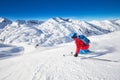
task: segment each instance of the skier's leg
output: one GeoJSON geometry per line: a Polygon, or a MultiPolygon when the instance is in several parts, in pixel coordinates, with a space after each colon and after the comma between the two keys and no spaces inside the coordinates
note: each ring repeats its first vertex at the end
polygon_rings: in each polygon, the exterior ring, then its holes
{"type": "Polygon", "coordinates": [[[81,48],[79,53],[81,54],[85,54],[90,52],[90,50],[86,49],[88,50],[83,50],[81,48]]]}
{"type": "Polygon", "coordinates": [[[78,53],[83,54],[86,52],[84,50],[80,49],[80,52],[78,53]]]}
{"type": "Polygon", "coordinates": [[[74,56],[77,57],[80,51],[80,48],[78,46],[76,49],[76,52],[74,56]]]}
{"type": "Polygon", "coordinates": [[[85,53],[89,53],[91,51],[88,49],[83,51],[85,51],[85,53]]]}

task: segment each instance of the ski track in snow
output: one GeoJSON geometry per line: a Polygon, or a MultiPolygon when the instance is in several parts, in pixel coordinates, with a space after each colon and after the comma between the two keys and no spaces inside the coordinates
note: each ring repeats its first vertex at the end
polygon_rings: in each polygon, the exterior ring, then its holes
{"type": "MultiPolygon", "coordinates": [[[[70,51],[75,51],[75,45],[72,45],[75,43],[67,43],[69,44],[62,45],[57,47],[41,49],[40,47],[36,48],[35,50],[30,53],[14,57],[0,60],[0,80],[119,80],[120,78],[120,62],[108,62],[99,60],[87,59],[82,59],[79,57],[76,58],[72,56],[68,56],[64,57],[63,54],[69,55],[72,52],[70,51]]],[[[113,46],[111,46],[112,42],[108,45],[110,46],[105,45],[103,40],[100,44],[96,42],[91,43],[91,49],[93,49],[93,47],[97,50],[105,52],[104,54],[95,56],[91,54],[92,58],[94,56],[94,58],[100,58],[114,60],[119,60],[120,55],[118,54],[119,52],[119,48],[112,48],[115,46],[120,47],[116,42],[113,46]],[[104,44],[104,48],[102,45],[104,44]],[[97,46],[98,48],[94,47],[97,46]]],[[[117,41],[119,41],[118,38],[117,41]]],[[[107,41],[108,43],[110,42],[108,41],[107,41]]]]}

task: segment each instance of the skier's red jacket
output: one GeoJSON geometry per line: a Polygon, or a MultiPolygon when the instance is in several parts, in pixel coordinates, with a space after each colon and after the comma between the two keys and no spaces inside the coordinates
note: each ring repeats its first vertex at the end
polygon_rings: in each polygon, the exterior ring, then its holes
{"type": "Polygon", "coordinates": [[[75,39],[74,37],[74,39],[76,46],[76,54],[79,54],[80,49],[85,50],[87,50],[89,48],[89,44],[85,45],[83,41],[76,37],[75,39]]]}

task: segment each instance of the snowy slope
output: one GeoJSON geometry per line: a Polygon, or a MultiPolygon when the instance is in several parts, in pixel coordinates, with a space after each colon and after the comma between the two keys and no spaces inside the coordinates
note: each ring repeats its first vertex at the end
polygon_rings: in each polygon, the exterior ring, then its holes
{"type": "Polygon", "coordinates": [[[115,24],[120,25],[120,20],[119,19],[117,19],[113,21],[115,22],[113,23],[117,23],[115,24]]]}
{"type": "MultiPolygon", "coordinates": [[[[120,48],[119,50],[120,44],[119,46],[120,40],[120,31],[112,33],[103,35],[96,36],[92,36],[88,38],[91,40],[91,45],[90,49],[95,51],[98,52],[94,55],[91,54],[90,57],[92,58],[88,58],[84,59],[80,57],[82,55],[78,55],[80,56],[76,58],[72,56],[65,56],[67,57],[61,56],[64,54],[69,55],[71,51],[75,52],[75,47],[74,42],[69,43],[60,45],[59,46],[49,47],[39,47],[35,50],[32,51],[28,53],[23,54],[23,55],[11,58],[0,60],[0,80],[120,80],[120,48]],[[110,61],[104,61],[96,59],[91,59],[93,58],[106,59],[110,61]],[[109,60],[115,60],[119,62],[112,62],[109,60]]],[[[29,46],[27,50],[29,51],[29,46]]]]}
{"type": "Polygon", "coordinates": [[[22,42],[30,44],[28,43],[32,43],[32,41],[35,42],[31,39],[37,40],[36,39],[40,34],[41,36],[42,31],[38,29],[37,28],[32,26],[28,26],[25,24],[19,25],[19,24],[15,22],[14,21],[11,25],[4,28],[4,32],[1,33],[1,38],[5,40],[5,43],[22,43],[22,42]]]}
{"type": "Polygon", "coordinates": [[[98,35],[108,33],[113,31],[117,31],[120,30],[120,20],[114,20],[98,21],[94,21],[90,22],[77,20],[69,19],[65,19],[58,17],[54,18],[51,18],[48,20],[44,22],[35,20],[18,20],[14,22],[11,23],[13,24],[6,26],[3,30],[3,31],[0,35],[0,39],[1,39],[6,43],[18,44],[18,43],[31,45],[36,46],[34,45],[39,44],[39,46],[50,46],[57,45],[62,43],[71,42],[70,35],[73,32],[78,32],[76,33],[87,35],[85,36],[98,35]]]}
{"type": "Polygon", "coordinates": [[[113,31],[120,30],[120,21],[119,23],[120,20],[104,20],[102,21],[91,21],[90,23],[95,25],[96,26],[101,27],[101,28],[109,31],[113,31]]]}

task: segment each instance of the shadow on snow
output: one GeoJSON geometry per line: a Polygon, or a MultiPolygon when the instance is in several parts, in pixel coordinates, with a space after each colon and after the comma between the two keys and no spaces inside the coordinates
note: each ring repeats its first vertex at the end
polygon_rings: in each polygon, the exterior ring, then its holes
{"type": "Polygon", "coordinates": [[[24,49],[23,47],[18,47],[4,44],[0,44],[0,60],[9,58],[15,56],[19,55],[23,53],[24,49]]]}

